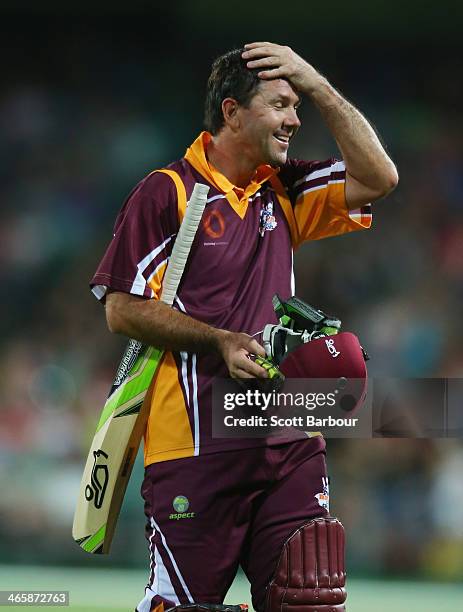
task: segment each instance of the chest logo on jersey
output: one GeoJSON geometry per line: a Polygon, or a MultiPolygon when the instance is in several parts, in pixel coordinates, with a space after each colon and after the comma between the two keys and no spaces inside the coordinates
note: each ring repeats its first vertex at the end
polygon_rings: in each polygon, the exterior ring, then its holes
{"type": "Polygon", "coordinates": [[[270,231],[274,230],[277,226],[277,222],[274,215],[273,206],[273,201],[264,205],[261,211],[260,215],[259,234],[263,237],[266,231],[270,231]]]}
{"type": "Polygon", "coordinates": [[[204,231],[210,238],[217,239],[222,237],[225,231],[225,222],[224,218],[222,214],[219,210],[207,210],[204,212],[203,221],[202,223],[204,231]]]}

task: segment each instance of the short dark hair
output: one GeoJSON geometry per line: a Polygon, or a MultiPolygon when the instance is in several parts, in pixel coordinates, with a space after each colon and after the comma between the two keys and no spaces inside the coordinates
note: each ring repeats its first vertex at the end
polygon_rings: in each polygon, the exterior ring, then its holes
{"type": "Polygon", "coordinates": [[[240,55],[244,52],[244,48],[231,50],[213,61],[211,73],[208,80],[206,94],[204,123],[205,129],[214,135],[218,133],[225,123],[222,110],[222,101],[229,97],[235,99],[240,105],[247,107],[258,88],[260,83],[257,69],[247,69],[246,62],[240,55]]]}

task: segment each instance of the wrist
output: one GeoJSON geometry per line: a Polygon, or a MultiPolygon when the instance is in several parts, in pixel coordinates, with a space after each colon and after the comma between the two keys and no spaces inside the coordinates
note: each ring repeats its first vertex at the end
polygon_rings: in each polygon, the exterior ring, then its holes
{"type": "Polygon", "coordinates": [[[320,77],[320,79],[309,95],[313,103],[320,109],[324,109],[339,105],[339,103],[341,98],[339,94],[325,77],[320,77]]]}
{"type": "Polygon", "coordinates": [[[222,356],[224,352],[224,347],[231,332],[221,329],[215,328],[211,328],[210,346],[212,351],[217,353],[222,356]]]}

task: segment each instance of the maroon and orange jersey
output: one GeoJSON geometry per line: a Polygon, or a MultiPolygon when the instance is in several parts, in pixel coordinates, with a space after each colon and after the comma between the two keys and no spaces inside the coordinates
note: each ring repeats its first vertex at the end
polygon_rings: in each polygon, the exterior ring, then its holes
{"type": "MultiPolygon", "coordinates": [[[[91,282],[93,293],[103,301],[107,290],[127,292],[148,298],[159,299],[164,275],[184,210],[180,196],[183,186],[188,200],[196,182],[207,183],[210,187],[207,204],[177,293],[174,308],[215,327],[254,335],[275,319],[271,297],[276,293],[286,298],[295,293],[293,275],[293,250],[303,242],[341,234],[369,227],[372,221],[369,206],[353,212],[347,209],[344,195],[345,167],[342,161],[309,162],[290,159],[279,169],[261,165],[246,190],[235,187],[206,160],[206,148],[211,136],[204,131],[187,151],[183,158],[167,167],[166,171],[153,172],[140,182],[130,194],[117,217],[113,238],[91,282]]],[[[212,438],[211,427],[212,381],[215,376],[226,377],[228,373],[224,362],[215,354],[202,355],[184,352],[166,352],[156,375],[148,424],[145,436],[145,464],[229,449],[257,446],[268,443],[265,439],[227,440],[212,438]]]]}

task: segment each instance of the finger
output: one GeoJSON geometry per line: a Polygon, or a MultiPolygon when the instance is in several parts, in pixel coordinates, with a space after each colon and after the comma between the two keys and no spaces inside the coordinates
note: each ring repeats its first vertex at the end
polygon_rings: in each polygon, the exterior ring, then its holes
{"type": "Polygon", "coordinates": [[[237,368],[232,371],[234,372],[230,372],[232,378],[239,379],[252,379],[256,378],[244,370],[240,368],[237,368]]]}
{"type": "Polygon", "coordinates": [[[268,374],[266,370],[250,359],[245,357],[244,359],[239,361],[240,362],[235,362],[235,367],[243,370],[249,374],[253,377],[260,378],[268,378],[268,374]]]}
{"type": "Polygon", "coordinates": [[[249,59],[271,55],[275,55],[279,50],[275,47],[261,46],[263,47],[258,47],[244,51],[242,54],[243,59],[249,59]]]}
{"type": "Polygon", "coordinates": [[[261,79],[266,80],[270,80],[278,78],[285,78],[287,75],[283,67],[279,67],[271,70],[261,71],[260,71],[257,76],[261,79]]]}
{"type": "Polygon", "coordinates": [[[244,46],[244,47],[246,50],[251,49],[258,47],[265,46],[271,46],[275,44],[267,41],[263,41],[259,42],[246,43],[244,46]]]}
{"type": "Polygon", "coordinates": [[[266,353],[264,348],[254,339],[252,339],[249,343],[248,348],[249,352],[262,357],[266,357],[266,353]]]}
{"type": "Polygon", "coordinates": [[[247,61],[246,66],[249,68],[262,68],[275,67],[281,65],[281,59],[275,56],[268,56],[250,61],[247,61]]]}

